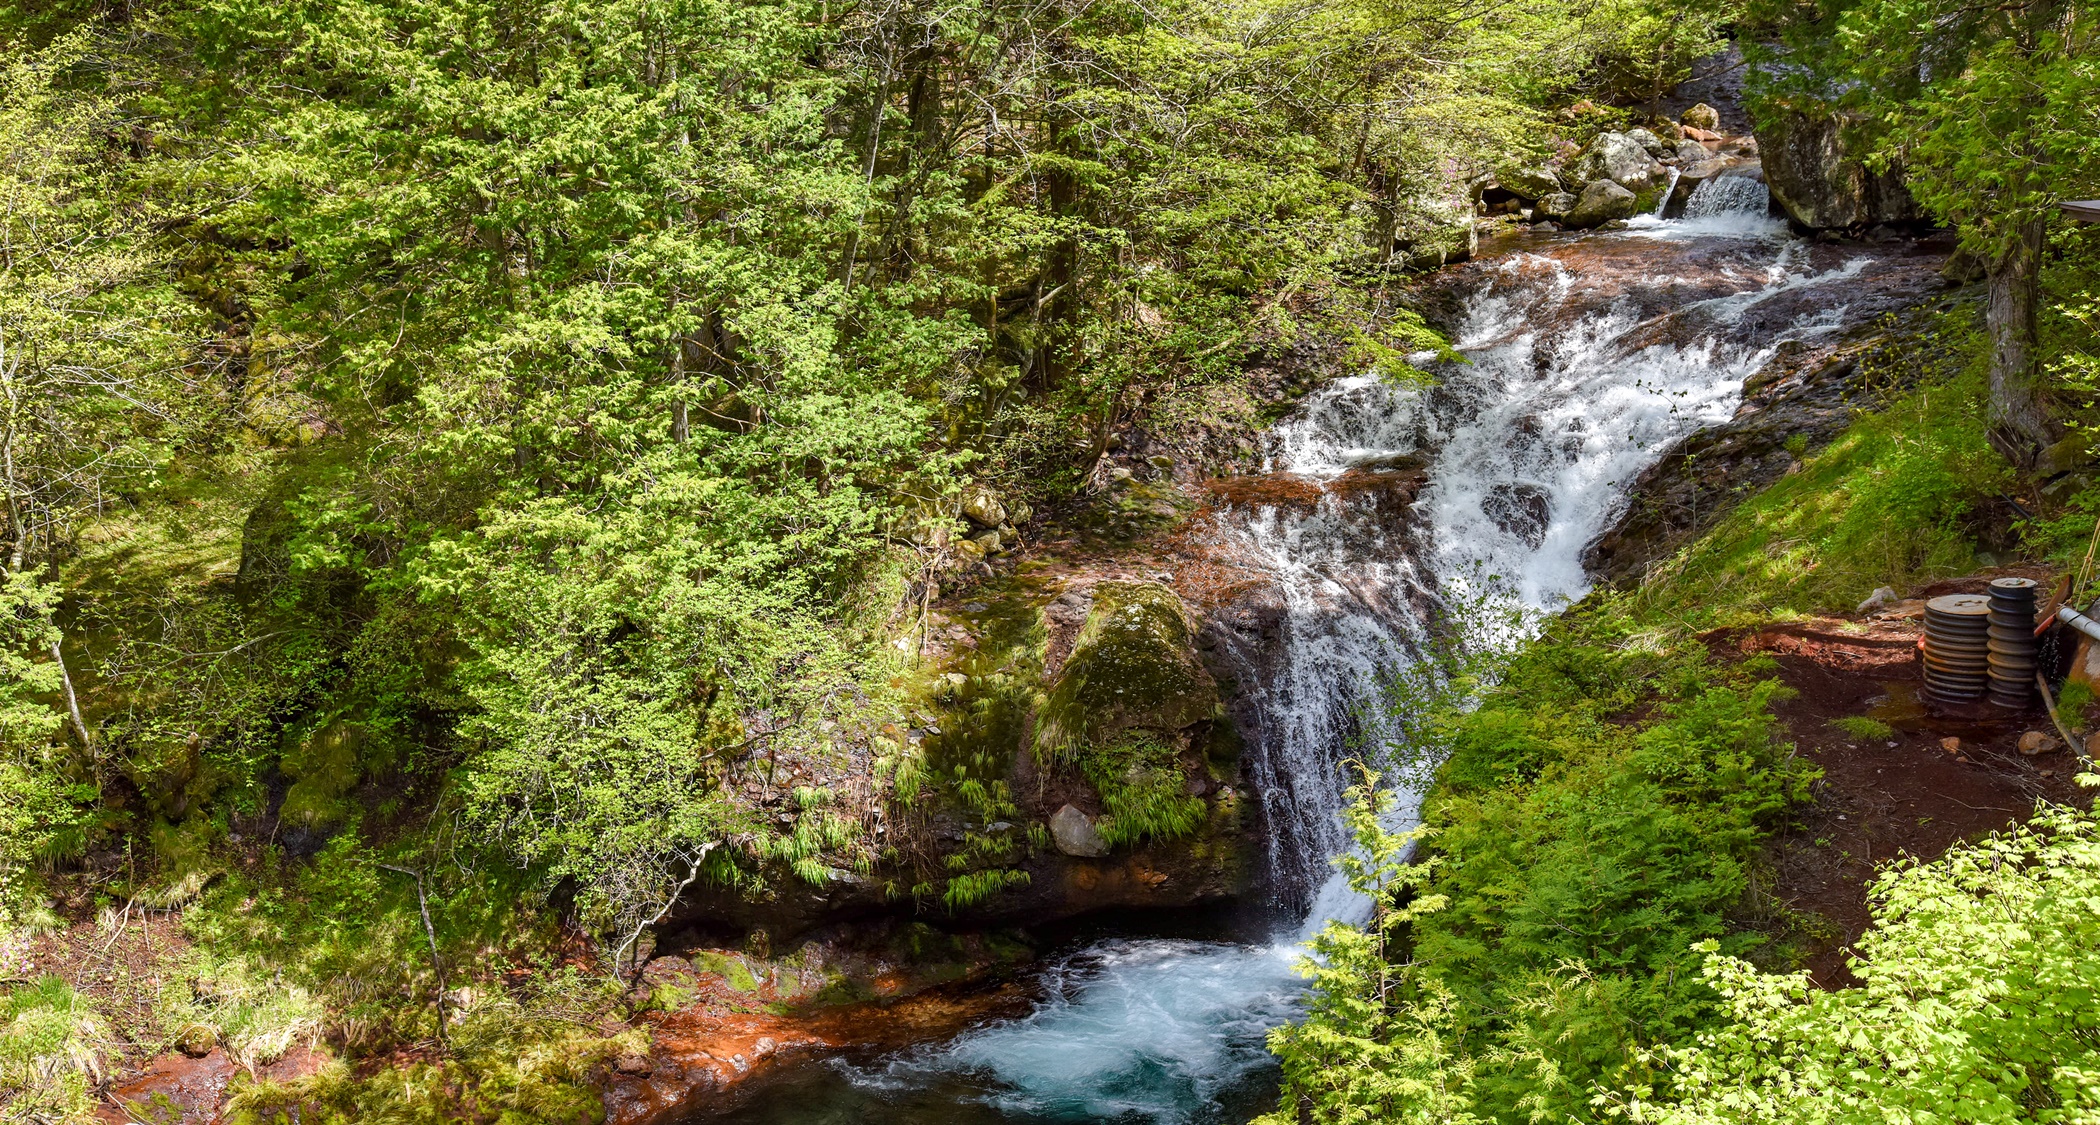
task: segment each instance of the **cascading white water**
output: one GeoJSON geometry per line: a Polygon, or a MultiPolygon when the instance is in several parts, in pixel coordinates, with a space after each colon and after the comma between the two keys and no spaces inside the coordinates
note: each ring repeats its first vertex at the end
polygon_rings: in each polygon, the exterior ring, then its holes
{"type": "MultiPolygon", "coordinates": [[[[1744,381],[1782,340],[1825,333],[1844,323],[1843,287],[1865,258],[1818,271],[1767,219],[1763,184],[1746,177],[1715,177],[1697,189],[1692,218],[1552,246],[1613,246],[1638,263],[1644,238],[1700,243],[1701,295],[1683,300],[1667,264],[1594,274],[1547,251],[1503,258],[1468,297],[1456,344],[1470,364],[1424,363],[1429,379],[1342,378],[1314,393],[1272,435],[1268,468],[1323,486],[1311,508],[1258,507],[1236,514],[1226,531],[1234,550],[1271,576],[1283,606],[1272,674],[1256,688],[1263,727],[1252,780],[1265,803],[1278,883],[1316,889],[1299,920],[1265,944],[1124,939],[1100,943],[1060,960],[1045,973],[1047,998],[1031,1013],[866,1067],[841,1067],[869,1113],[837,1120],[882,1120],[899,1105],[923,1107],[931,1096],[976,1107],[953,1121],[1198,1123],[1225,1121],[1269,1067],[1263,1031],[1290,1016],[1303,983],[1290,970],[1304,943],[1328,918],[1355,919],[1363,907],[1326,868],[1345,843],[1338,819],[1347,756],[1377,757],[1386,736],[1386,684],[1419,658],[1436,605],[1552,612],[1587,592],[1580,552],[1615,514],[1631,481],[1674,438],[1730,415],[1744,381]],[[1408,519],[1391,525],[1371,517],[1342,483],[1424,457],[1429,475],[1408,519]],[[1761,318],[1777,296],[1829,285],[1831,298],[1768,329],[1761,318]],[[1677,331],[1657,334],[1659,303],[1677,331]]],[[[1399,811],[1411,819],[1420,795],[1408,792],[1399,811]]]]}
{"type": "Polygon", "coordinates": [[[1743,174],[1711,176],[1698,186],[1687,201],[1684,217],[1691,219],[1740,214],[1762,214],[1768,210],[1769,194],[1766,184],[1753,176],[1743,174]]]}
{"type": "Polygon", "coordinates": [[[1673,166],[1668,169],[1668,177],[1667,182],[1655,206],[1649,216],[1657,220],[1663,218],[1682,175],[1682,169],[1673,166]]]}
{"type": "Polygon", "coordinates": [[[1758,237],[1779,240],[1789,236],[1786,221],[1771,214],[1770,196],[1766,184],[1757,176],[1741,171],[1728,171],[1702,180],[1687,198],[1683,214],[1676,221],[1661,220],[1661,211],[1629,221],[1637,236],[1680,240],[1709,237],[1731,238],[1758,237]]]}

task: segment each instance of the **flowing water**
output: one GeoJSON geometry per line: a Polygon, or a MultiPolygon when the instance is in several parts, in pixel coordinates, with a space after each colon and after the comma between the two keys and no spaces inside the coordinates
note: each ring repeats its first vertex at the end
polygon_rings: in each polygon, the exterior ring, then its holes
{"type": "MultiPolygon", "coordinates": [[[[1263,802],[1273,883],[1291,919],[1264,942],[1109,939],[1072,952],[1047,969],[1036,1009],[935,1044],[877,1060],[834,1061],[736,1120],[799,1125],[895,1121],[1181,1125],[1247,1121],[1274,1089],[1263,1033],[1291,1016],[1303,984],[1291,969],[1306,939],[1330,918],[1355,919],[1363,906],[1328,872],[1346,842],[1338,818],[1350,755],[1373,759],[1396,737],[1394,683],[1420,685],[1423,654],[1457,617],[1486,626],[1488,644],[1522,635],[1523,621],[1564,606],[1588,591],[1580,553],[1620,510],[1629,483],[1675,438],[1732,415],[1744,382],[1784,340],[1816,340],[1864,315],[1855,298],[1890,252],[1812,247],[1769,218],[1763,184],[1743,175],[1703,182],[1678,222],[1644,218],[1613,234],[1519,238],[1497,257],[1454,271],[1463,311],[1455,342],[1468,364],[1416,360],[1422,371],[1344,377],[1315,392],[1272,435],[1267,470],[1319,484],[1321,499],[1307,509],[1254,505],[1225,510],[1218,547],[1270,576],[1283,608],[1259,682],[1260,746],[1250,755],[1251,785],[1263,802]],[[1396,465],[1427,464],[1427,479],[1406,520],[1379,519],[1365,499],[1396,465]]],[[[1403,791],[1400,814],[1412,816],[1420,794],[1403,791]]]]}

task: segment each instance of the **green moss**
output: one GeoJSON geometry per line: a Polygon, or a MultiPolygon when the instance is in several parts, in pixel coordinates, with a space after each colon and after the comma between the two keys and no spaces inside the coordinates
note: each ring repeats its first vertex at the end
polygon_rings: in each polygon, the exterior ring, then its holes
{"type": "Polygon", "coordinates": [[[1186,496],[1169,484],[1132,480],[1104,494],[1088,507],[1072,516],[1068,523],[1088,541],[1108,545],[1127,545],[1179,522],[1193,506],[1186,496]]]}
{"type": "Polygon", "coordinates": [[[756,992],[760,988],[761,982],[744,959],[739,956],[712,951],[700,951],[689,957],[696,970],[712,973],[721,977],[733,988],[742,992],[756,992]]]}
{"type": "Polygon", "coordinates": [[[1057,679],[1038,707],[1035,752],[1046,765],[1070,760],[1072,750],[1085,743],[1104,743],[1130,727],[1177,730],[1214,717],[1218,711],[1216,686],[1192,653],[1192,632],[1179,597],[1169,588],[1151,583],[1102,582],[1094,588],[1092,608],[1057,679]]]}

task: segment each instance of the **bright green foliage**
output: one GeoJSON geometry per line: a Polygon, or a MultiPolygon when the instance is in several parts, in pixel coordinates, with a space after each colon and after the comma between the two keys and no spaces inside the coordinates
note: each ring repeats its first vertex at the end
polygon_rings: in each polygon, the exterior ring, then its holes
{"type": "MultiPolygon", "coordinates": [[[[1029,831],[991,831],[1016,805],[992,748],[1024,723],[1034,679],[971,686],[970,721],[922,753],[909,743],[924,673],[895,642],[958,568],[956,507],[966,484],[1037,503],[1075,498],[1113,433],[1136,419],[1187,431],[1256,421],[1247,363],[1322,335],[1368,368],[1438,342],[1386,284],[1402,263],[1448,258],[1470,237],[1475,176],[1544,151],[1558,102],[1650,84],[1710,33],[1711,18],[1636,0],[1471,7],[1451,0],[842,6],[813,0],[615,0],[518,6],[505,0],[188,0],[104,6],[0,4],[0,549],[11,632],[0,638],[0,898],[26,897],[26,869],[103,844],[137,845],[123,893],[178,904],[230,983],[280,962],[356,1051],[428,1036],[434,987],[393,859],[430,871],[443,944],[480,954],[503,909],[560,901],[572,920],[616,948],[696,880],[748,892],[874,873],[863,822],[913,823],[921,803],[972,816],[963,847],[890,859],[921,898],[961,908],[1013,884],[1029,831]],[[851,775],[851,801],[803,800],[787,822],[753,805],[754,759],[851,775]],[[226,845],[235,819],[275,822],[265,871],[226,845]]],[[[1213,685],[1188,661],[1160,670],[1154,704],[1116,711],[1111,676],[1073,678],[1064,749],[1090,746],[1118,842],[1191,832],[1203,806],[1177,789],[1168,738],[1117,742],[1132,727],[1179,732],[1215,714],[1213,685]]],[[[224,1026],[247,1027],[233,982],[224,1026]]]]}
{"type": "Polygon", "coordinates": [[[0,1119],[25,1122],[36,1121],[71,1124],[95,1121],[95,1087],[108,1076],[105,1054],[112,1044],[110,1031],[89,1003],[57,976],[49,976],[11,990],[0,1003],[0,1119]]]}
{"type": "Polygon", "coordinates": [[[98,792],[90,781],[68,777],[76,763],[49,742],[63,720],[59,712],[46,703],[60,688],[56,663],[31,661],[26,655],[55,644],[59,634],[50,621],[57,590],[30,575],[16,572],[0,588],[0,947],[9,941],[19,917],[35,907],[31,867],[77,856],[87,845],[87,831],[96,819],[91,807],[98,792]]]}
{"type": "Polygon", "coordinates": [[[1355,848],[1336,859],[1352,888],[1369,900],[1370,918],[1360,926],[1331,920],[1314,941],[1299,970],[1313,982],[1304,1020],[1271,1030],[1268,1047],[1283,1061],[1284,1086],[1278,1111],[1257,1120],[1256,1125],[1286,1125],[1307,1120],[1344,1125],[1468,1125],[1479,1120],[1470,1111],[1466,1088],[1473,1066],[1457,1049],[1451,996],[1416,963],[1405,960],[1406,928],[1444,908],[1441,895],[1422,893],[1437,865],[1435,857],[1415,863],[1410,854],[1428,830],[1397,834],[1384,827],[1395,800],[1391,791],[1378,788],[1378,775],[1366,772],[1361,784],[1351,789],[1344,814],[1355,848]]]}
{"type": "Polygon", "coordinates": [[[2040,353],[2037,322],[2046,238],[2060,200],[2090,197],[2100,182],[2093,137],[2100,77],[2092,52],[2095,27],[2090,7],[2070,0],[2024,0],[1980,6],[1953,0],[1821,0],[1764,5],[1763,14],[1785,45],[1765,54],[1772,65],[1756,68],[1765,112],[1784,107],[1814,115],[1844,114],[1855,144],[1877,167],[1900,166],[1911,191],[1931,216],[1958,229],[1964,246],[1985,264],[1990,286],[1990,420],[1996,445],[2021,468],[2057,472],[2080,452],[2059,447],[2064,434],[2062,389],[2046,376],[2048,357],[2040,353]]]}
{"type": "Polygon", "coordinates": [[[1081,753],[1081,770],[1102,798],[1106,814],[1096,825],[1101,836],[1111,847],[1137,843],[1147,840],[1170,841],[1193,833],[1202,823],[1207,810],[1203,801],[1186,793],[1186,777],[1175,745],[1155,732],[1133,729],[1105,746],[1089,748],[1081,753]]]}
{"type": "Polygon", "coordinates": [[[1894,736],[1894,729],[1887,723],[1869,716],[1847,716],[1831,720],[1830,725],[1852,738],[1871,741],[1888,739],[1894,736]]]}
{"type": "Polygon", "coordinates": [[[1766,708],[1781,685],[1743,680],[1704,663],[1698,650],[1657,655],[1621,620],[1601,615],[1567,626],[1516,662],[1503,686],[1452,725],[1446,782],[1423,811],[1444,861],[1426,887],[1451,905],[1414,926],[1414,953],[1456,1001],[1455,1023],[1469,1049],[1487,1059],[1473,1080],[1479,1106],[1493,1115],[1573,1112],[1592,1082],[1622,1082],[1643,1072],[1642,1048],[1677,1038],[1704,1018],[1710,1001],[1688,949],[1692,942],[1713,937],[1742,952],[1758,939],[1734,931],[1731,918],[1749,888],[1758,850],[1782,810],[1805,797],[1813,772],[1791,756],[1766,708]],[[1653,709],[1654,719],[1635,731],[1615,719],[1631,701],[1653,709]]]}
{"type": "Polygon", "coordinates": [[[1728,1021],[1697,1036],[1696,1044],[1666,1052],[1672,1074],[1663,1096],[1645,1092],[1614,1108],[1631,1120],[1679,1123],[2088,1122],[2100,1120],[2100,930],[2100,825],[2090,812],[2059,808],[2007,833],[1955,848],[1934,863],[1906,862],[1882,874],[1872,891],[1875,924],[1857,945],[1853,968],[1862,985],[1832,992],[1814,988],[1803,974],[1767,974],[1704,943],[1706,980],[1725,998],[1728,1021]]]}
{"type": "MultiPolygon", "coordinates": [[[[1312,1121],[1487,1119],[1506,1121],[1566,1120],[1584,1113],[1593,1085],[1620,1086],[1650,1079],[1652,1051],[1708,1023],[1715,1011],[1691,944],[1708,939],[1745,953],[1763,939],[1740,928],[1758,851],[1784,809],[1803,798],[1814,773],[1789,755],[1767,707],[1781,687],[1709,665],[1697,648],[1665,646],[1608,605],[1553,624],[1472,711],[1446,711],[1437,725],[1448,757],[1425,809],[1424,864],[1403,877],[1413,895],[1405,962],[1375,929],[1330,929],[1334,957],[1317,979],[1310,1029],[1278,1038],[1288,1082],[1312,1121]],[[1342,1056],[1381,1051],[1370,1074],[1356,1076],[1342,1056]],[[1325,1071],[1317,1061],[1327,1049],[1344,1053],[1325,1071]],[[1638,725],[1623,718],[1636,709],[1652,716],[1638,725]]],[[[1362,805],[1357,812],[1360,865],[1400,844],[1365,840],[1362,805]]]]}
{"type": "Polygon", "coordinates": [[[1934,214],[1961,230],[1969,246],[1992,258],[2014,241],[2021,226],[2050,216],[2056,201],[2091,186],[2096,171],[2089,139],[2096,120],[2092,94],[2099,75],[2090,56],[2093,17],[2084,6],[2059,0],[2032,0],[1983,8],[1936,0],[1842,0],[1787,11],[1783,25],[1795,65],[1759,75],[1781,95],[1821,97],[1834,107],[1861,112],[1884,157],[1902,162],[1912,189],[1934,214]]]}

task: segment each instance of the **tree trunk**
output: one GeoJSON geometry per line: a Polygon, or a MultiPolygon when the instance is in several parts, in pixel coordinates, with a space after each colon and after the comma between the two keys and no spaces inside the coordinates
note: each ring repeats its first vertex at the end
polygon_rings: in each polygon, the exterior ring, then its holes
{"type": "Polygon", "coordinates": [[[2037,311],[2044,226],[2039,219],[2018,226],[2012,242],[1996,256],[1989,267],[1987,324],[1991,341],[1990,373],[1990,444],[2024,472],[2035,469],[2044,451],[2063,436],[2037,366],[2037,311]]]}

